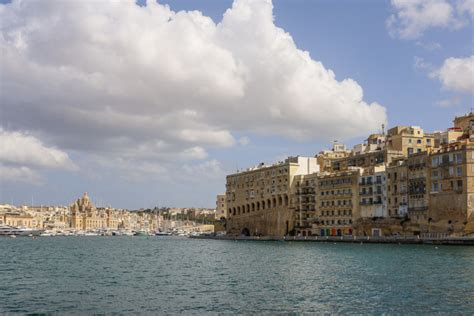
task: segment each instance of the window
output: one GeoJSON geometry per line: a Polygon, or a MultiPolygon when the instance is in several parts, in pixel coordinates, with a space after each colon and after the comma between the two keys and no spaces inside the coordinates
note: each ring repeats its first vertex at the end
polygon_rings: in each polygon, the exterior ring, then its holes
{"type": "Polygon", "coordinates": [[[439,192],[439,189],[438,182],[433,182],[432,185],[432,192],[439,192]]]}
{"type": "Polygon", "coordinates": [[[449,167],[449,175],[452,176],[454,175],[454,167],[449,167]]]}
{"type": "Polygon", "coordinates": [[[417,141],[417,144],[421,144],[422,142],[421,138],[420,140],[419,138],[417,141]]]}
{"type": "Polygon", "coordinates": [[[408,155],[412,155],[413,153],[413,148],[409,148],[407,149],[408,151],[408,155]]]}
{"type": "Polygon", "coordinates": [[[437,167],[439,163],[439,157],[433,157],[432,160],[432,167],[437,167]]]}
{"type": "Polygon", "coordinates": [[[458,172],[456,172],[457,176],[462,176],[462,167],[457,167],[456,171],[458,172]]]}

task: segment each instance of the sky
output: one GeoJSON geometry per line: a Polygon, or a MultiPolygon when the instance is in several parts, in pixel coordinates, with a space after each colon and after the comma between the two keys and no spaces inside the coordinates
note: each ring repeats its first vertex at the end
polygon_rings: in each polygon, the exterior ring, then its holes
{"type": "Polygon", "coordinates": [[[370,133],[381,132],[381,126],[417,125],[430,132],[451,127],[454,116],[469,112],[474,103],[473,0],[360,0],[273,0],[188,0],[150,1],[76,0],[15,1],[2,0],[0,6],[0,203],[47,205],[68,205],[86,191],[96,204],[132,209],[154,207],[215,207],[215,195],[225,191],[225,175],[263,162],[272,163],[294,155],[313,156],[337,140],[350,146],[362,142],[370,133]]]}

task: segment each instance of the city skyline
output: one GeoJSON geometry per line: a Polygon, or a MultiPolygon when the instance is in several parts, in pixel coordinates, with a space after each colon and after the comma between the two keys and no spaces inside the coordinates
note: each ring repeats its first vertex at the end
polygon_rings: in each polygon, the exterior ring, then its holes
{"type": "Polygon", "coordinates": [[[357,4],[345,1],[330,5],[328,1],[272,1],[236,1],[163,1],[159,4],[129,1],[114,5],[105,0],[94,6],[78,2],[10,3],[0,5],[0,18],[2,25],[2,101],[0,133],[1,203],[28,204],[33,195],[36,204],[67,204],[84,191],[114,207],[135,208],[161,206],[183,206],[212,207],[225,182],[225,175],[264,161],[270,163],[298,154],[311,156],[328,147],[335,138],[351,146],[373,133],[397,125],[420,125],[425,131],[443,130],[451,126],[452,117],[470,112],[473,102],[472,1],[414,1],[411,6],[398,1],[368,1],[357,4]]]}

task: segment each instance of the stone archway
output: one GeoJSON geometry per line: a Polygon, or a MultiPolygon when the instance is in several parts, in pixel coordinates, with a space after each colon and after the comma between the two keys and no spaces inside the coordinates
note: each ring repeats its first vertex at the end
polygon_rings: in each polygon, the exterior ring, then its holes
{"type": "Polygon", "coordinates": [[[243,228],[240,234],[242,236],[250,236],[250,231],[249,229],[245,227],[246,228],[243,228]]]}

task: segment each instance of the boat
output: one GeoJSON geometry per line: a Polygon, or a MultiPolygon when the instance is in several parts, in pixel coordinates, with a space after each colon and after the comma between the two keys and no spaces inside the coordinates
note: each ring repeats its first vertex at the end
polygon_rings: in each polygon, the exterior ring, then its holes
{"type": "Polygon", "coordinates": [[[140,230],[142,231],[136,231],[134,234],[134,236],[148,236],[148,233],[146,231],[140,230]]]}
{"type": "Polygon", "coordinates": [[[163,232],[159,231],[154,234],[157,236],[169,236],[172,234],[169,232],[163,232]]]}
{"type": "Polygon", "coordinates": [[[19,227],[15,227],[7,225],[0,225],[0,236],[39,236],[43,231],[44,230],[39,230],[28,228],[19,227]]]}

